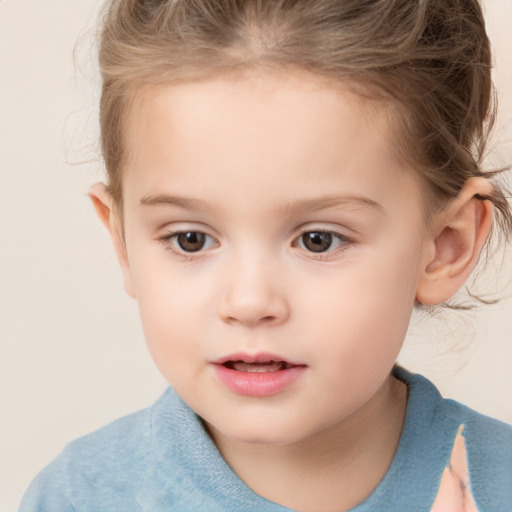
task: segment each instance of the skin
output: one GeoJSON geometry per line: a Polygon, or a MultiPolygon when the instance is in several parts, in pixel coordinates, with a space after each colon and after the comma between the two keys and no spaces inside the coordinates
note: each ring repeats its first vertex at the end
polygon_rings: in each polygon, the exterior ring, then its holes
{"type": "Polygon", "coordinates": [[[90,190],[98,215],[112,234],[128,293],[138,300],[147,345],[160,371],[190,407],[203,418],[210,435],[231,467],[253,490],[268,499],[300,511],[345,511],[368,497],[389,468],[399,440],[406,407],[407,389],[389,374],[402,345],[416,299],[426,304],[437,304],[454,294],[470,274],[491,223],[491,205],[472,196],[490,191],[484,179],[472,179],[444,211],[435,216],[429,229],[424,224],[422,190],[416,175],[393,153],[393,132],[382,109],[340,87],[334,88],[303,72],[213,78],[206,81],[141,89],[126,134],[128,153],[123,170],[123,215],[115,215],[112,200],[101,183],[90,190]],[[305,366],[302,374],[291,386],[273,396],[249,397],[236,394],[219,381],[211,362],[235,352],[250,354],[268,352],[305,366]],[[172,235],[177,232],[199,232],[207,234],[202,250],[187,254],[172,235]],[[321,231],[333,233],[332,243],[323,253],[314,252],[304,243],[303,234],[321,231]],[[182,198],[204,201],[199,206],[182,198]]]}

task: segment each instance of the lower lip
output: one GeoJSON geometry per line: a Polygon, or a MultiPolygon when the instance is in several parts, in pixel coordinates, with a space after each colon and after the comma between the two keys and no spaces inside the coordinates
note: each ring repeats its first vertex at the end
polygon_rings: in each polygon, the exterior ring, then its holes
{"type": "Polygon", "coordinates": [[[219,364],[215,364],[214,367],[219,380],[232,391],[240,395],[258,397],[271,396],[283,391],[292,385],[302,374],[306,368],[305,366],[297,366],[283,370],[263,372],[244,372],[231,369],[219,364]]]}

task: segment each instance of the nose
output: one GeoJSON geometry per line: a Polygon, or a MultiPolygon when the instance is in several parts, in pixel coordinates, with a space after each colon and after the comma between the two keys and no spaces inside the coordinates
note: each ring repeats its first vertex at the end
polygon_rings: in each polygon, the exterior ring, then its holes
{"type": "Polygon", "coordinates": [[[252,327],[260,325],[276,326],[285,322],[289,316],[290,311],[283,280],[276,265],[255,257],[231,264],[224,275],[226,279],[224,283],[224,292],[220,304],[219,315],[224,322],[252,327]]]}

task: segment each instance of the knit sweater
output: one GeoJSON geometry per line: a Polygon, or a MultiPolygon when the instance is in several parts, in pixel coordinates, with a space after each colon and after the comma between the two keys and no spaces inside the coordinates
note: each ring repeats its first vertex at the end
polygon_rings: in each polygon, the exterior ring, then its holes
{"type": "MultiPolygon", "coordinates": [[[[242,482],[226,463],[209,437],[197,415],[169,388],[154,405],[120,419],[68,445],[61,454],[35,478],[22,500],[19,512],[283,512],[291,510],[271,502],[258,495],[242,482]]],[[[432,510],[448,468],[457,434],[463,432],[472,497],[479,512],[512,512],[512,426],[484,416],[454,401],[443,399],[433,384],[423,377],[395,367],[395,376],[408,385],[408,401],[405,422],[399,445],[389,470],[371,495],[350,512],[426,512],[432,510]]]]}

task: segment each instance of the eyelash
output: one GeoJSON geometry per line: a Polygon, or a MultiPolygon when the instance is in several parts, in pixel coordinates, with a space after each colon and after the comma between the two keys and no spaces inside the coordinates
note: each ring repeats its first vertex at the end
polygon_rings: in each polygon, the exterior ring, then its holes
{"type": "Polygon", "coordinates": [[[180,234],[193,233],[199,234],[203,234],[212,239],[218,244],[219,242],[216,238],[201,231],[197,230],[183,230],[181,231],[171,232],[158,238],[158,241],[164,245],[165,249],[172,253],[174,255],[186,261],[190,261],[198,259],[204,256],[204,250],[202,249],[192,252],[188,252],[180,250],[173,248],[172,242],[177,239],[180,234]]]}
{"type": "MultiPolygon", "coordinates": [[[[294,239],[295,243],[302,240],[303,235],[310,233],[325,233],[331,235],[333,240],[337,240],[344,243],[338,249],[317,253],[304,249],[310,257],[319,261],[329,261],[336,257],[348,249],[353,245],[354,241],[350,238],[337,232],[324,229],[309,229],[300,233],[300,235],[294,239]]],[[[158,238],[158,241],[163,244],[166,249],[174,255],[186,261],[196,260],[204,256],[205,250],[201,249],[196,251],[188,252],[182,250],[178,250],[173,247],[173,241],[177,240],[177,237],[182,234],[191,233],[202,234],[212,239],[217,245],[220,242],[214,237],[204,232],[196,230],[183,230],[169,233],[158,238]]]]}
{"type": "Polygon", "coordinates": [[[328,234],[332,236],[332,244],[336,240],[342,243],[342,245],[336,249],[316,253],[313,251],[309,251],[305,249],[308,254],[308,257],[321,261],[329,261],[334,259],[353,245],[354,240],[340,233],[324,229],[309,229],[304,231],[295,239],[295,243],[302,241],[303,235],[310,233],[317,233],[328,234]]]}

